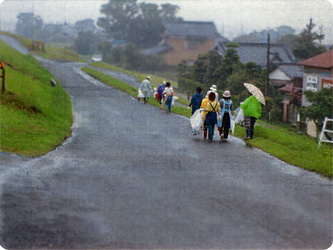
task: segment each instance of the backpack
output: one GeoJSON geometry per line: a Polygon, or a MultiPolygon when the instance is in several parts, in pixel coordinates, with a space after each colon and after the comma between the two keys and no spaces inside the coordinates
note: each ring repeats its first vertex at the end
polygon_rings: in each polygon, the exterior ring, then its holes
{"type": "Polygon", "coordinates": [[[162,96],[162,92],[163,93],[165,89],[165,85],[161,84],[161,86],[160,84],[157,90],[157,91],[160,96],[162,96]]]}

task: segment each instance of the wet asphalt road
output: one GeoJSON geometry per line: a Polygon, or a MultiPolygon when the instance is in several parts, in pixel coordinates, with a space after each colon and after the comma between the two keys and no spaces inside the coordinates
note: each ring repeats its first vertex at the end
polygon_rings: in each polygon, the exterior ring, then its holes
{"type": "Polygon", "coordinates": [[[1,173],[0,178],[1,204],[0,244],[6,248],[87,248],[91,249],[130,248],[143,249],[162,248],[177,249],[181,248],[202,249],[212,248],[253,249],[300,249],[309,248],[326,249],[332,244],[332,182],[318,175],[287,164],[259,150],[247,146],[242,140],[231,137],[228,143],[220,143],[217,139],[212,143],[205,142],[199,137],[191,136],[189,120],[174,114],[168,114],[154,107],[140,103],[128,95],[96,81],[91,82],[78,70],[83,64],[69,63],[64,64],[44,61],[43,65],[47,67],[71,96],[74,114],[73,135],[62,146],[42,157],[30,158],[1,152],[1,173]]]}

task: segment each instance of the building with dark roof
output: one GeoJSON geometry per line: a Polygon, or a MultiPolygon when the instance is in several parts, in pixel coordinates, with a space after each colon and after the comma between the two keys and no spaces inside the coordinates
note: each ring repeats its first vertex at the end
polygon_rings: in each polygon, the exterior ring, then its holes
{"type": "MultiPolygon", "coordinates": [[[[245,64],[249,62],[253,62],[262,68],[266,68],[267,62],[267,43],[238,43],[239,47],[233,49],[237,50],[239,56],[242,63],[245,64]]],[[[295,63],[296,60],[290,49],[286,45],[282,44],[270,44],[270,54],[269,59],[271,64],[295,63]]],[[[216,47],[217,51],[219,52],[222,57],[224,57],[228,48],[226,46],[227,42],[220,42],[216,47]]]]}
{"type": "MultiPolygon", "coordinates": [[[[279,88],[284,95],[283,106],[283,120],[286,122],[290,122],[296,126],[297,112],[301,106],[302,94],[302,81],[303,73],[301,67],[298,65],[294,56],[290,49],[285,44],[270,44],[269,62],[271,71],[269,75],[270,84],[272,84],[275,88],[279,88]]],[[[242,63],[246,64],[252,61],[262,69],[267,68],[267,43],[238,43],[239,47],[234,48],[239,56],[242,63]]],[[[219,52],[222,57],[224,57],[228,49],[226,42],[219,42],[215,49],[219,52]]]]}
{"type": "Polygon", "coordinates": [[[147,49],[143,52],[147,55],[158,54],[164,57],[165,60],[168,65],[177,65],[184,60],[190,65],[197,59],[198,55],[206,53],[214,48],[218,42],[224,42],[229,41],[224,38],[218,33],[214,22],[180,21],[179,22],[165,23],[165,32],[163,36],[163,39],[159,45],[155,47],[147,49]]]}
{"type": "Polygon", "coordinates": [[[276,65],[274,65],[274,69],[270,72],[269,76],[270,82],[273,85],[278,88],[292,83],[295,78],[302,78],[303,76],[303,71],[301,67],[295,63],[280,63],[276,65]]]}
{"type": "Polygon", "coordinates": [[[302,98],[302,92],[303,72],[300,66],[295,63],[286,63],[284,64],[275,65],[275,69],[269,74],[270,83],[281,92],[284,94],[284,100],[282,101],[283,105],[283,121],[293,123],[291,124],[296,125],[297,119],[297,115],[298,111],[301,106],[302,98]]]}

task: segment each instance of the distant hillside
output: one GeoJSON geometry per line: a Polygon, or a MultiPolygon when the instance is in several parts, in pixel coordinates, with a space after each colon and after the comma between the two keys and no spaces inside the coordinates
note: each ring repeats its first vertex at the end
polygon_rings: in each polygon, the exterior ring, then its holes
{"type": "Polygon", "coordinates": [[[267,35],[269,32],[270,36],[270,41],[273,43],[277,43],[279,39],[286,35],[291,35],[295,34],[295,29],[289,26],[281,26],[275,29],[263,30],[259,32],[255,31],[254,31],[249,34],[243,35],[237,37],[232,41],[239,43],[243,42],[244,44],[245,42],[266,43],[267,41],[267,35]]]}

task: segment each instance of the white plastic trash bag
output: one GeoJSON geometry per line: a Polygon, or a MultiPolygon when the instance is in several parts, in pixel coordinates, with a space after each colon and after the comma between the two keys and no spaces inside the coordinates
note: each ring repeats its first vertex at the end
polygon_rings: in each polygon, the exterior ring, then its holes
{"type": "Polygon", "coordinates": [[[231,129],[230,127],[232,134],[234,134],[235,126],[236,122],[233,120],[231,120],[231,129]]]}
{"type": "Polygon", "coordinates": [[[201,133],[201,130],[203,122],[202,117],[202,110],[204,109],[200,109],[196,110],[192,116],[191,115],[190,122],[191,126],[193,135],[196,135],[201,133]]]}
{"type": "Polygon", "coordinates": [[[243,123],[245,118],[244,117],[244,109],[239,109],[239,111],[235,120],[235,124],[236,123],[242,126],[243,123]]]}
{"type": "Polygon", "coordinates": [[[145,97],[141,90],[142,89],[138,89],[138,98],[144,98],[145,97]]]}
{"type": "Polygon", "coordinates": [[[177,96],[173,96],[171,104],[171,107],[174,107],[175,105],[175,101],[179,99],[177,96]]]}

